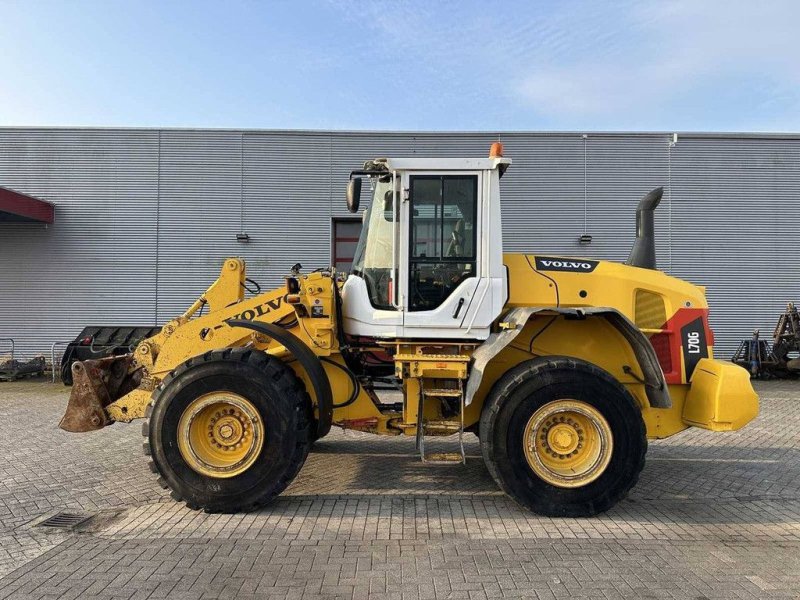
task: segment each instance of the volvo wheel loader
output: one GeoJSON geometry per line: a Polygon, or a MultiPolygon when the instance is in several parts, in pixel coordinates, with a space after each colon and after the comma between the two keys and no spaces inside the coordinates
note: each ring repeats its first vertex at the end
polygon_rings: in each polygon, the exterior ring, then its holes
{"type": "Polygon", "coordinates": [[[191,508],[209,511],[247,511],[268,503],[285,489],[301,469],[312,444],[335,426],[382,435],[414,437],[423,462],[463,463],[463,432],[477,434],[486,466],[500,487],[521,505],[546,516],[591,516],[613,507],[635,485],[644,464],[648,438],[665,438],[692,426],[717,431],[740,429],[758,414],[758,400],[745,369],[713,358],[705,289],[656,270],[652,217],[662,189],[649,192],[638,205],[636,241],[626,264],[560,256],[502,253],[500,181],[511,162],[496,143],[487,158],[459,159],[388,158],[372,160],[351,174],[346,196],[351,211],[358,211],[363,181],[370,183],[371,197],[351,271],[345,275],[326,268],[304,273],[296,264],[280,289],[249,295],[244,261],[232,257],[224,261],[219,278],[183,313],[126,355],[74,363],[74,386],[61,427],[76,432],[95,430],[117,421],[143,419],[144,451],[160,484],[191,508]],[[384,403],[377,392],[389,385],[402,390],[402,402],[384,403]],[[431,452],[433,436],[452,444],[452,452],[431,452]]]}

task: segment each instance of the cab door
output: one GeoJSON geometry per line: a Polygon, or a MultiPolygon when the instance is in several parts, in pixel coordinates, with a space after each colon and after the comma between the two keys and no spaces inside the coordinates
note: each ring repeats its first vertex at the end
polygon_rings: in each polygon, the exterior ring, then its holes
{"type": "Polygon", "coordinates": [[[484,172],[459,171],[447,173],[419,173],[405,174],[402,184],[407,197],[403,203],[401,223],[405,231],[401,236],[399,264],[401,289],[400,302],[403,308],[403,338],[481,338],[488,334],[488,323],[479,322],[477,331],[474,326],[489,284],[482,274],[481,222],[484,172]]]}

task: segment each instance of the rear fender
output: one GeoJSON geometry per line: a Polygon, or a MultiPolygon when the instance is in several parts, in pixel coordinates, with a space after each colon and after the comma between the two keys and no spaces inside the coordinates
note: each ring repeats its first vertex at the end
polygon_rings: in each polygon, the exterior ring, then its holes
{"type": "MultiPolygon", "coordinates": [[[[621,365],[625,374],[643,385],[649,406],[655,408],[670,408],[672,404],[665,379],[653,347],[643,333],[624,315],[615,309],[607,307],[573,308],[548,307],[524,307],[513,309],[501,318],[500,331],[494,333],[474,352],[472,370],[466,391],[466,405],[470,404],[478,393],[487,366],[521,334],[525,331],[529,321],[536,316],[544,317],[549,315],[556,319],[562,317],[571,320],[603,319],[619,336],[614,343],[626,346],[638,369],[634,369],[632,365],[621,365]]],[[[579,357],[602,366],[602,362],[589,356],[582,355],[581,351],[585,344],[585,339],[574,336],[568,339],[559,339],[558,347],[547,353],[579,357]]],[[[612,340],[602,342],[611,344],[612,340]]]]}

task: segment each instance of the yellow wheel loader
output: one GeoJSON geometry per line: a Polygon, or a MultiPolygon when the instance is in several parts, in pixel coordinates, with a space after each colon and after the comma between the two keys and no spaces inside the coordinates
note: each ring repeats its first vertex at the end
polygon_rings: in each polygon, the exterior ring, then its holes
{"type": "Polygon", "coordinates": [[[501,232],[500,179],[512,162],[495,143],[486,159],[373,159],[351,174],[346,196],[350,211],[358,212],[363,181],[369,182],[371,198],[350,274],[321,269],[305,274],[296,264],[280,289],[250,294],[243,260],[225,259],[219,278],[186,311],[126,355],[73,364],[74,386],[61,427],[74,432],[95,430],[117,421],[143,420],[144,448],[160,484],[191,508],[212,511],[252,510],[276,498],[299,472],[314,441],[328,433],[332,425],[374,434],[414,436],[422,460],[428,463],[464,463],[463,432],[477,434],[487,468],[499,486],[521,505],[546,516],[591,516],[608,509],[627,495],[643,468],[648,438],[665,438],[692,426],[717,431],[740,429],[758,414],[758,399],[743,368],[712,358],[713,337],[703,288],[656,271],[652,216],[662,192],[654,189],[638,204],[636,241],[626,264],[546,255],[503,254],[501,232]],[[388,386],[402,390],[402,402],[384,402],[378,392],[388,386]],[[432,452],[434,437],[450,445],[450,452],[432,452]]]}

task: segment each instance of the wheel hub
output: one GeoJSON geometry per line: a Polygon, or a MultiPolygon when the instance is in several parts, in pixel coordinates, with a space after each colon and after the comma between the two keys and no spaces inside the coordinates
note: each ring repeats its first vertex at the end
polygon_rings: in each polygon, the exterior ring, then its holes
{"type": "Polygon", "coordinates": [[[536,475],[552,485],[569,488],[580,487],[597,479],[604,471],[610,460],[613,448],[613,440],[610,427],[601,413],[591,405],[582,401],[565,399],[551,402],[538,409],[530,418],[524,430],[524,448],[527,462],[536,475]]]}
{"type": "Polygon", "coordinates": [[[191,468],[201,474],[219,478],[233,477],[246,471],[258,457],[263,446],[264,436],[264,426],[260,413],[252,403],[243,397],[229,392],[216,392],[201,396],[190,403],[184,411],[179,421],[178,444],[182,457],[191,468]]]}
{"type": "Polygon", "coordinates": [[[230,449],[247,440],[249,424],[247,419],[239,410],[229,409],[232,414],[221,415],[218,413],[210,419],[208,427],[213,443],[219,448],[230,449]]]}
{"type": "Polygon", "coordinates": [[[556,453],[560,456],[569,456],[576,450],[579,443],[579,437],[577,428],[570,424],[560,423],[552,426],[547,433],[546,445],[551,451],[556,453]]]}

